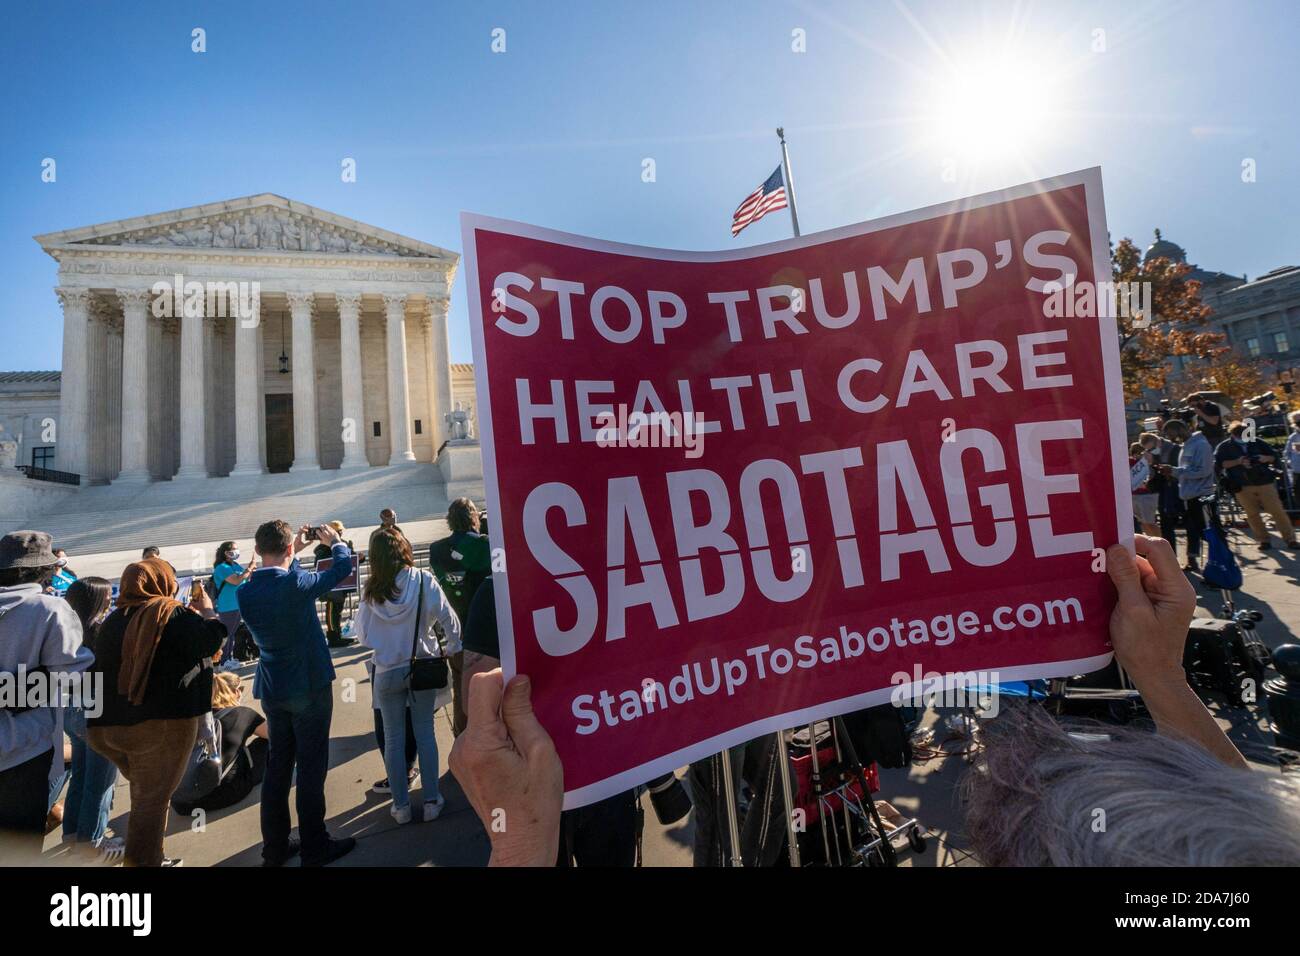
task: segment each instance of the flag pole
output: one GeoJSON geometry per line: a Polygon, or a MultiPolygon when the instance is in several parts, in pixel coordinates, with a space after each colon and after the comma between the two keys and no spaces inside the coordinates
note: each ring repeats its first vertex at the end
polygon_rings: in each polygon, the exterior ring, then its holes
{"type": "MultiPolygon", "coordinates": [[[[775,751],[773,759],[777,761],[784,805],[788,844],[787,848],[790,864],[794,868],[801,868],[801,856],[798,844],[798,833],[794,820],[794,796],[790,768],[789,755],[784,731],[775,731],[774,736],[775,751]]],[[[795,197],[783,127],[776,128],[781,147],[783,175],[794,236],[800,236],[795,197]]],[[[815,754],[816,742],[815,735],[810,743],[815,754]]],[[[829,853],[826,860],[829,865],[829,853]]]]}
{"type": "Polygon", "coordinates": [[[783,128],[779,127],[776,130],[780,142],[782,154],[782,164],[789,209],[791,217],[794,236],[799,238],[800,232],[794,190],[787,147],[785,142],[783,128]]]}

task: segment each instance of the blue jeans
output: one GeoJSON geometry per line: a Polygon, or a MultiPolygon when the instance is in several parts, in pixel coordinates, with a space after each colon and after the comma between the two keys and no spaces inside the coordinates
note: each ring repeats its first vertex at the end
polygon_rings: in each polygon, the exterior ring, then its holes
{"type": "Polygon", "coordinates": [[[405,753],[405,710],[409,705],[411,723],[415,733],[424,801],[436,801],[438,797],[439,760],[434,721],[435,703],[438,694],[436,690],[411,691],[404,685],[410,669],[409,664],[402,664],[396,668],[376,674],[373,686],[374,696],[383,717],[385,740],[383,756],[391,791],[394,808],[403,809],[410,805],[405,753]]]}
{"type": "Polygon", "coordinates": [[[96,843],[104,836],[113,802],[114,788],[118,773],[116,766],[108,759],[89,746],[86,740],[84,713],[80,708],[69,708],[65,714],[65,726],[72,745],[71,775],[64,807],[63,826],[63,840],[96,843]]]}
{"type": "Polygon", "coordinates": [[[262,700],[268,728],[269,748],[267,765],[261,792],[261,825],[263,840],[263,857],[281,860],[287,853],[291,824],[288,799],[297,766],[296,801],[303,862],[325,855],[329,839],[325,824],[325,804],[324,787],[329,763],[329,735],[333,704],[332,684],[316,691],[284,700],[262,700]]]}

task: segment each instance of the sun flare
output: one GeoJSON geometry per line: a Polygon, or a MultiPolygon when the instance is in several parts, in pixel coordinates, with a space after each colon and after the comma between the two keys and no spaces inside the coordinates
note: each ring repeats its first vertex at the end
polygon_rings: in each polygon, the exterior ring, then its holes
{"type": "Polygon", "coordinates": [[[1032,63],[1009,54],[950,65],[926,94],[922,107],[928,141],[946,156],[968,161],[993,161],[1026,156],[1037,145],[1044,143],[1052,131],[1054,96],[1051,71],[1042,64],[1032,63]]]}

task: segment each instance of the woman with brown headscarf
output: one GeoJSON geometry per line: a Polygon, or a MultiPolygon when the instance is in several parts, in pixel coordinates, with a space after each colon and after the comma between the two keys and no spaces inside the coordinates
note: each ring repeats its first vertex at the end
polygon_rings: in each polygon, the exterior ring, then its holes
{"type": "Polygon", "coordinates": [[[170,797],[180,781],[195,742],[200,721],[212,706],[212,659],[227,635],[203,589],[196,589],[192,610],[176,599],[177,584],[173,568],[160,558],[150,558],[128,566],[121,578],[116,608],[101,626],[96,641],[94,670],[102,675],[103,707],[98,717],[88,717],[88,741],[94,749],[112,761],[130,783],[131,807],[126,836],[126,866],[178,865],[179,861],[165,860],[162,849],[170,797]]]}

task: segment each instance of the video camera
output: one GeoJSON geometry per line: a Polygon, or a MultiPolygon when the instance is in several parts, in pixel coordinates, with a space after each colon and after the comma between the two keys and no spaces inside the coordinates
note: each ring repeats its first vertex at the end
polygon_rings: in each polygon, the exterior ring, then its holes
{"type": "Polygon", "coordinates": [[[1268,415],[1273,414],[1277,398],[1276,394],[1271,390],[1243,400],[1243,410],[1249,415],[1268,415]]]}
{"type": "Polygon", "coordinates": [[[1186,404],[1180,405],[1167,399],[1161,399],[1159,403],[1162,415],[1166,421],[1179,420],[1190,426],[1194,426],[1197,415],[1196,408],[1186,404]]]}

